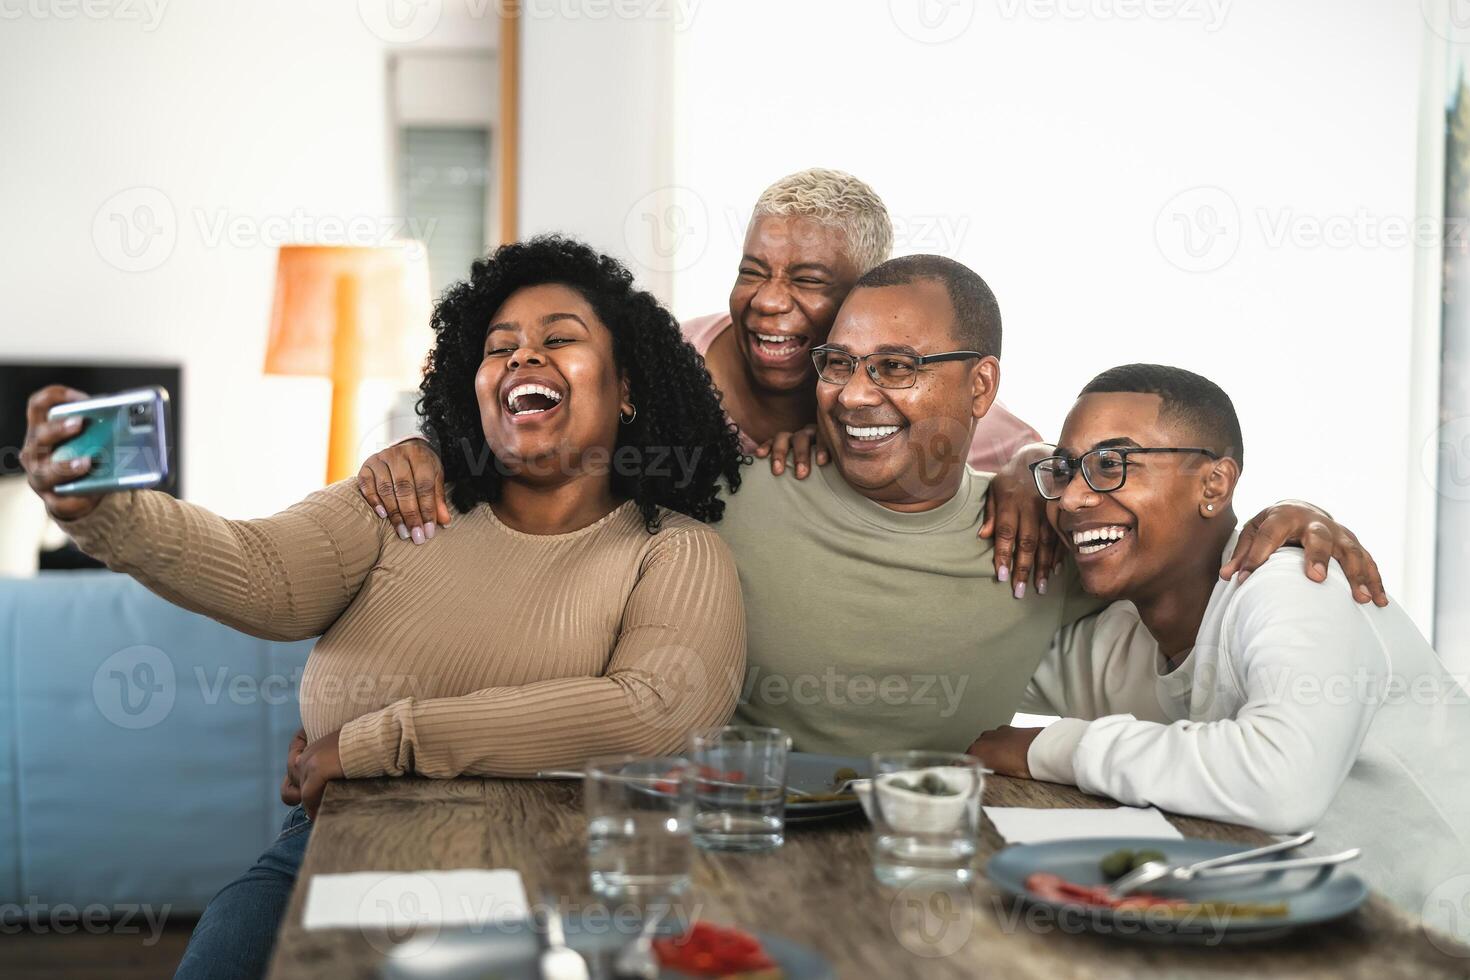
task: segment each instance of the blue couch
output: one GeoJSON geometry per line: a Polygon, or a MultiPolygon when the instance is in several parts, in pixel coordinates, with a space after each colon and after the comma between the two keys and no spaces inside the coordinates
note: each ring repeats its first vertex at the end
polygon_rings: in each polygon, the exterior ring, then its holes
{"type": "Polygon", "coordinates": [[[259,640],[168,604],[125,576],[104,572],[46,572],[32,579],[0,579],[0,904],[170,904],[174,913],[198,911],[222,885],[245,869],[273,839],[286,810],[277,797],[287,746],[300,721],[295,689],[312,642],[281,643],[259,640]]]}

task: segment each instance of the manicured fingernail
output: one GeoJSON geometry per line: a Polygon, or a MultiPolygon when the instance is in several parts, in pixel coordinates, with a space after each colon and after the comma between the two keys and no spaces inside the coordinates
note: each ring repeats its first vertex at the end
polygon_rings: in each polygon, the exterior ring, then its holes
{"type": "Polygon", "coordinates": [[[385,519],[388,517],[386,509],[381,505],[375,506],[375,511],[380,518],[385,519]]]}
{"type": "Polygon", "coordinates": [[[63,424],[64,431],[73,431],[80,428],[83,420],[80,416],[73,416],[66,419],[63,424]]]}
{"type": "Polygon", "coordinates": [[[1047,592],[1047,580],[1043,578],[1037,580],[1036,588],[1036,592],[1041,595],[1045,595],[1047,592]]]}
{"type": "Polygon", "coordinates": [[[1020,599],[1024,597],[1026,586],[1025,580],[1016,583],[1013,594],[1016,599],[1020,599]]]}
{"type": "Polygon", "coordinates": [[[996,573],[998,581],[1005,583],[1009,581],[1009,570],[1007,566],[1001,564],[996,573]]]}
{"type": "Polygon", "coordinates": [[[1327,571],[1325,564],[1319,562],[1313,564],[1314,571],[1321,575],[1325,575],[1327,571]]]}
{"type": "Polygon", "coordinates": [[[80,471],[85,468],[89,461],[86,457],[79,457],[69,461],[67,465],[71,471],[80,471]]]}
{"type": "Polygon", "coordinates": [[[408,540],[410,536],[408,531],[405,525],[400,524],[395,527],[399,537],[404,540],[408,540]]]}
{"type": "Polygon", "coordinates": [[[1250,573],[1249,571],[1242,571],[1237,575],[1236,580],[1237,584],[1242,583],[1249,577],[1250,573]]]}
{"type": "Polygon", "coordinates": [[[427,539],[431,539],[435,536],[436,527],[435,523],[431,521],[426,524],[424,528],[424,532],[427,539]]]}
{"type": "Polygon", "coordinates": [[[425,542],[424,530],[420,527],[414,527],[411,532],[411,537],[415,545],[421,545],[425,542]]]}

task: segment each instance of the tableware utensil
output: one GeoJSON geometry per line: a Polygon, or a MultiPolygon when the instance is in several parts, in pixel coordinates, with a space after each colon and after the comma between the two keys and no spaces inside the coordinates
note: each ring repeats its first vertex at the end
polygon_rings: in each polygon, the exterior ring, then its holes
{"type": "Polygon", "coordinates": [[[1115,895],[1126,895],[1162,879],[1189,880],[1195,873],[1216,867],[1221,867],[1295,849],[1308,843],[1315,838],[1315,831],[1308,831],[1299,835],[1271,844],[1193,863],[1188,865],[1172,865],[1166,862],[1150,861],[1130,871],[1113,882],[1110,888],[1115,895]]]}
{"type": "Polygon", "coordinates": [[[592,890],[602,897],[650,902],[674,898],[688,891],[693,854],[691,840],[694,815],[694,770],[687,758],[621,756],[592,760],[586,765],[583,796],[587,819],[587,849],[592,890]]]}
{"type": "Polygon", "coordinates": [[[791,738],[779,729],[741,726],[728,726],[691,735],[691,755],[696,766],[694,833],[695,845],[708,850],[759,851],[779,848],[784,842],[787,764],[791,738]]]}
{"type": "Polygon", "coordinates": [[[588,965],[582,955],[568,946],[559,909],[554,896],[543,896],[544,914],[546,930],[545,947],[539,958],[539,967],[543,980],[589,980],[588,965]]]}
{"type": "Polygon", "coordinates": [[[639,934],[633,941],[618,952],[613,960],[613,972],[616,980],[658,980],[660,969],[653,951],[653,939],[658,927],[664,916],[664,908],[646,915],[639,934]]]}
{"type": "Polygon", "coordinates": [[[872,758],[873,776],[865,794],[874,833],[873,857],[875,874],[882,883],[901,887],[922,879],[948,883],[969,881],[974,875],[973,862],[979,848],[980,806],[985,771],[974,756],[942,752],[910,751],[876,754],[872,758]]]}
{"type": "Polygon", "coordinates": [[[1297,858],[1278,861],[1231,864],[1199,870],[1185,876],[1170,874],[1166,866],[1162,881],[1170,884],[1180,881],[1189,881],[1199,879],[1208,879],[1293,870],[1333,867],[1357,859],[1362,853],[1361,848],[1354,848],[1330,855],[1297,858]]]}
{"type": "Polygon", "coordinates": [[[1284,936],[1297,928],[1338,918],[1360,907],[1370,894],[1363,879],[1342,867],[1290,870],[1193,879],[1171,885],[1167,898],[1197,904],[1198,913],[1160,915],[1136,908],[1114,909],[1034,892],[1028,883],[1038,873],[1057,877],[1087,888],[1105,889],[1111,882],[1100,866],[1103,858],[1121,850],[1160,850],[1180,865],[1218,858],[1232,859],[1241,850],[1238,843],[1194,838],[1114,837],[1070,839],[1008,846],[990,856],[984,873],[1000,890],[1047,911],[1057,922],[1066,921],[1118,940],[1193,945],[1257,942],[1284,936]],[[1231,906],[1243,906],[1243,912],[1231,913],[1231,906]]]}

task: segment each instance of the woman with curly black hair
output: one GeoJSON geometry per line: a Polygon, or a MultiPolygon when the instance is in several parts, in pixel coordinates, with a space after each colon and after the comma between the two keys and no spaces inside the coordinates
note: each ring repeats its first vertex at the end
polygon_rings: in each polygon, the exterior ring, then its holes
{"type": "MultiPolygon", "coordinates": [[[[660,506],[704,521],[718,521],[725,505],[717,498],[718,480],[738,489],[740,456],[737,432],[725,418],[701,357],[682,338],[676,321],[650,294],[634,288],[631,274],[616,261],[568,238],[548,236],[501,247],[489,258],[475,262],[469,279],[448,289],[433,314],[437,339],[421,387],[424,430],[439,451],[451,502],[460,513],[516,492],[516,481],[506,478],[544,470],[553,479],[566,470],[611,470],[610,495],[635,501],[650,533],[658,528],[660,506]],[[485,330],[493,315],[516,291],[533,287],[575,293],[596,315],[611,342],[611,365],[617,368],[622,413],[617,428],[583,434],[572,442],[591,454],[590,461],[570,453],[563,434],[542,439],[565,406],[555,383],[548,392],[528,392],[502,420],[501,445],[492,453],[486,438],[497,419],[484,411],[479,375],[492,382],[505,372],[486,369],[516,355],[514,331],[485,330]],[[596,451],[615,441],[610,458],[596,451]],[[522,432],[537,436],[523,446],[522,432]]],[[[559,362],[562,351],[586,351],[569,336],[552,338],[548,361],[559,362]]],[[[365,469],[360,479],[366,498],[376,507],[393,494],[377,495],[372,472],[365,469]]],[[[600,420],[612,427],[611,415],[600,420]]]]}
{"type": "Polygon", "coordinates": [[[278,839],[251,870],[221,891],[202,916],[177,976],[246,977],[262,975],[326,783],[334,779],[408,774],[526,776],[542,769],[580,766],[591,756],[613,753],[660,754],[681,751],[690,730],[722,724],[733,710],[745,658],[744,613],[734,564],[724,543],[701,520],[721,517],[720,482],[735,489],[741,457],[704,368],[669,316],[618,263],[574,241],[552,237],[504,247],[474,265],[470,279],[448,290],[433,315],[437,337],[421,389],[426,430],[443,449],[455,519],[433,548],[415,548],[376,516],[354,480],[334,484],[270,519],[233,522],[153,490],[96,497],[57,496],[52,489],[77,473],[49,460],[52,448],[70,434],[45,421],[46,410],[78,394],[54,387],[33,396],[27,454],[31,483],[79,546],[170,600],[252,634],[282,641],[319,636],[299,690],[304,727],[292,749],[281,797],[296,805],[278,839]]]}

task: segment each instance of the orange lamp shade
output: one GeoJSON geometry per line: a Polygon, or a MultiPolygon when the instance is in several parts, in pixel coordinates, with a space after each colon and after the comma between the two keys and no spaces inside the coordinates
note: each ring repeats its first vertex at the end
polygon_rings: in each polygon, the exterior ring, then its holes
{"type": "Polygon", "coordinates": [[[369,379],[391,380],[409,388],[417,382],[431,340],[429,282],[426,252],[420,243],[406,242],[378,247],[291,245],[280,248],[275,294],[265,365],[266,373],[325,376],[333,381],[331,429],[327,473],[329,483],[357,472],[356,407],[360,382],[369,379]]]}
{"type": "Polygon", "coordinates": [[[334,377],[339,369],[337,340],[349,340],[357,346],[354,373],[360,381],[371,378],[416,384],[433,337],[429,329],[430,291],[426,251],[419,242],[407,242],[378,247],[291,245],[280,247],[265,373],[334,377]],[[351,323],[341,323],[343,314],[351,317],[351,323]]]}

